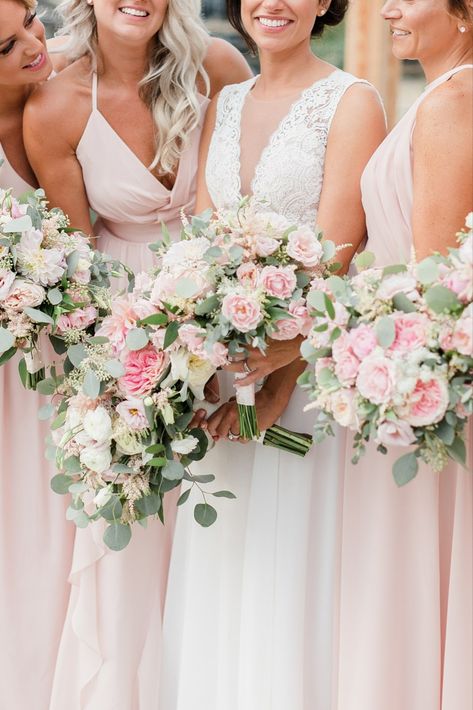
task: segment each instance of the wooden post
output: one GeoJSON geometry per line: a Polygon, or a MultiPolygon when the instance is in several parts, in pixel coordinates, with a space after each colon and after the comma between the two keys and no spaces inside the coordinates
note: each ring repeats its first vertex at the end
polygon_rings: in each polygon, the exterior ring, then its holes
{"type": "Polygon", "coordinates": [[[381,18],[380,12],[385,0],[352,0],[347,16],[345,44],[345,70],[359,77],[366,79],[375,85],[384,101],[390,129],[394,125],[396,118],[397,89],[400,76],[400,63],[392,54],[388,23],[381,18]]]}

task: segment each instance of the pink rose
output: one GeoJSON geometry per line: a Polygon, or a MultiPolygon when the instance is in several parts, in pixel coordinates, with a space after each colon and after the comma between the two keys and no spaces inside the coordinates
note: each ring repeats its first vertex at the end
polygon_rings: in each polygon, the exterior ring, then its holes
{"type": "MultiPolygon", "coordinates": [[[[465,311],[460,319],[455,324],[451,338],[451,349],[458,351],[462,355],[473,357],[473,316],[469,314],[465,311]]],[[[469,313],[473,310],[472,308],[468,309],[469,313]]]]}
{"type": "Polygon", "coordinates": [[[335,366],[335,374],[340,382],[345,385],[354,385],[360,366],[360,362],[356,356],[347,351],[344,355],[337,360],[335,366]]]}
{"type": "Polygon", "coordinates": [[[353,430],[357,429],[359,425],[355,402],[355,393],[353,389],[347,389],[343,388],[335,391],[330,397],[330,405],[332,414],[335,420],[340,426],[347,427],[353,430]]]}
{"type": "Polygon", "coordinates": [[[350,332],[349,339],[350,348],[357,357],[362,360],[370,354],[377,345],[377,340],[373,328],[370,326],[364,324],[355,328],[350,332]]]}
{"type": "Polygon", "coordinates": [[[104,319],[101,326],[95,335],[106,337],[110,340],[115,353],[121,352],[125,346],[126,337],[129,331],[137,326],[137,321],[146,317],[156,312],[156,308],[150,302],[143,300],[136,300],[130,293],[125,296],[117,297],[113,299],[111,307],[111,314],[104,319]]]}
{"type": "Polygon", "coordinates": [[[201,357],[204,357],[204,343],[206,334],[205,330],[191,324],[182,324],[179,330],[179,338],[182,344],[192,353],[201,357]]]}
{"type": "Polygon", "coordinates": [[[390,347],[390,351],[403,352],[409,352],[425,346],[427,339],[427,335],[428,321],[424,315],[419,313],[395,313],[393,316],[395,328],[395,337],[394,341],[390,347]]]}
{"type": "Polygon", "coordinates": [[[288,311],[292,317],[278,321],[275,323],[277,330],[271,336],[272,339],[279,340],[289,340],[301,334],[307,336],[309,333],[313,324],[313,319],[309,316],[304,298],[297,301],[292,301],[289,306],[288,311]]]}
{"type": "Polygon", "coordinates": [[[448,385],[444,380],[432,373],[427,380],[418,379],[415,387],[410,397],[410,405],[407,414],[404,418],[407,423],[413,426],[426,426],[440,421],[443,417],[446,411],[449,401],[448,385]]]}
{"type": "Polygon", "coordinates": [[[332,358],[328,357],[323,357],[317,359],[315,363],[315,375],[316,379],[318,379],[322,370],[327,369],[327,368],[333,371],[334,362],[332,358]]]}
{"type": "Polygon", "coordinates": [[[333,358],[337,361],[345,357],[347,353],[354,355],[353,351],[351,347],[351,341],[349,333],[345,331],[342,331],[339,336],[339,337],[334,340],[332,346],[332,352],[333,358]]]}
{"type": "Polygon", "coordinates": [[[266,266],[262,269],[259,280],[259,283],[270,296],[283,299],[290,297],[297,286],[297,280],[293,268],[287,267],[266,266]]]}
{"type": "Polygon", "coordinates": [[[15,273],[6,269],[1,268],[0,271],[0,302],[6,298],[15,279],[15,273]]]}
{"type": "Polygon", "coordinates": [[[263,258],[267,257],[274,253],[280,246],[280,242],[277,240],[268,236],[260,235],[255,238],[253,245],[253,250],[256,255],[263,258]]]}
{"type": "Polygon", "coordinates": [[[221,343],[216,342],[213,346],[209,358],[211,363],[215,368],[224,367],[228,362],[228,348],[221,343]]]}
{"type": "Polygon", "coordinates": [[[236,272],[237,277],[240,282],[241,283],[246,286],[250,286],[252,288],[256,287],[258,279],[259,271],[257,267],[254,263],[250,262],[245,262],[239,266],[236,272]]]}
{"type": "Polygon", "coordinates": [[[392,421],[387,420],[380,424],[377,429],[375,441],[386,446],[399,446],[406,447],[416,442],[416,438],[410,424],[400,420],[392,421]]]}
{"type": "Polygon", "coordinates": [[[244,333],[252,330],[256,328],[262,320],[263,316],[260,305],[257,301],[240,294],[227,294],[222,301],[222,314],[237,330],[244,333]]]}
{"type": "Polygon", "coordinates": [[[394,388],[395,372],[393,363],[382,355],[372,355],[362,361],[359,370],[356,385],[361,395],[375,404],[387,404],[393,392],[394,388]]]}
{"type": "Polygon", "coordinates": [[[286,249],[288,255],[308,268],[311,268],[319,264],[323,253],[323,249],[321,243],[313,231],[308,227],[304,226],[291,232],[288,237],[288,241],[286,249]]]}
{"type": "Polygon", "coordinates": [[[454,293],[462,303],[467,303],[472,300],[473,294],[473,270],[471,264],[467,264],[459,268],[447,270],[440,278],[440,283],[454,293]]]}
{"type": "Polygon", "coordinates": [[[22,311],[27,307],[37,307],[45,300],[45,289],[40,285],[17,278],[12,283],[9,294],[3,303],[5,310],[15,313],[22,311]]]}
{"type": "Polygon", "coordinates": [[[80,330],[84,330],[96,320],[97,316],[97,310],[92,306],[88,306],[85,308],[79,308],[69,313],[65,313],[60,316],[57,323],[57,330],[63,333],[72,328],[80,330]]]}
{"type": "Polygon", "coordinates": [[[149,428],[149,424],[144,407],[143,400],[139,398],[131,398],[131,397],[117,404],[116,410],[119,415],[125,422],[132,431],[141,431],[149,428]]]}
{"type": "Polygon", "coordinates": [[[127,373],[119,379],[120,388],[128,396],[146,395],[150,393],[163,373],[168,363],[168,359],[166,353],[155,349],[152,345],[148,344],[146,347],[138,351],[132,351],[128,353],[124,365],[127,373]]]}

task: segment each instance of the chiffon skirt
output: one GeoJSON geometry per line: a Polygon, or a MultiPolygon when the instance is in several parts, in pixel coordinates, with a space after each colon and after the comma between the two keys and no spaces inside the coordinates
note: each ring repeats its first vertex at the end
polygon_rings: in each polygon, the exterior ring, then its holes
{"type": "MultiPolygon", "coordinates": [[[[338,552],[340,544],[340,518],[345,448],[342,433],[336,435],[315,448],[304,459],[253,443],[221,442],[193,471],[199,473],[214,473],[217,478],[212,490],[227,489],[238,495],[236,500],[214,499],[220,515],[214,526],[203,530],[194,524],[187,503],[178,513],[165,612],[161,710],[327,710],[332,706],[333,646],[338,615],[338,552]]],[[[311,432],[315,413],[302,414],[306,395],[296,390],[281,421],[282,425],[298,431],[311,432]]],[[[233,393],[225,376],[224,396],[233,393]]]]}
{"type": "Polygon", "coordinates": [[[48,710],[55,663],[69,596],[68,577],[71,565],[74,527],[66,521],[65,512],[69,501],[51,491],[50,480],[55,472],[54,465],[45,459],[45,438],[49,430],[48,423],[38,420],[38,410],[47,400],[35,392],[23,389],[18,373],[18,355],[0,368],[0,628],[1,632],[0,653],[0,707],[10,710],[48,710]]]}

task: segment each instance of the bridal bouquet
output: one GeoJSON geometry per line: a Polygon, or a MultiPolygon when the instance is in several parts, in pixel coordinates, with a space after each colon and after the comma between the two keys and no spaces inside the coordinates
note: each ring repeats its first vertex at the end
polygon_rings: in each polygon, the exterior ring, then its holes
{"type": "MultiPolygon", "coordinates": [[[[175,326],[189,350],[215,366],[224,366],[228,359],[240,356],[248,345],[265,352],[268,338],[284,340],[308,333],[311,325],[305,298],[311,280],[315,277],[322,278],[340,267],[331,262],[337,250],[332,242],[322,240],[322,235],[305,225],[293,225],[286,218],[245,197],[236,210],[219,212],[213,216],[210,211],[184,222],[182,241],[172,244],[167,241],[153,246],[160,259],[160,268],[153,287],[153,300],[187,321],[185,326],[175,326]]],[[[240,435],[246,439],[258,438],[259,434],[254,403],[255,391],[253,385],[236,387],[240,418],[240,435]]],[[[304,455],[311,444],[311,436],[292,434],[288,437],[282,428],[278,427],[266,432],[265,443],[278,446],[304,455]]]]}
{"type": "MultiPolygon", "coordinates": [[[[126,547],[131,537],[131,523],[144,523],[147,517],[158,515],[164,523],[163,500],[165,493],[178,487],[183,479],[202,490],[203,501],[194,507],[194,517],[201,526],[208,526],[216,520],[217,512],[207,501],[207,495],[234,498],[228,490],[208,494],[200,485],[214,481],[214,475],[194,476],[188,469],[190,464],[203,458],[207,449],[207,435],[200,429],[188,430],[193,414],[194,396],[203,397],[203,387],[213,371],[207,364],[189,356],[177,338],[172,338],[176,321],[152,304],[146,296],[153,281],[145,274],[138,275],[134,292],[112,298],[109,313],[98,325],[95,335],[84,342],[69,346],[65,363],[65,376],[44,381],[60,404],[47,406],[42,415],[46,418],[56,415],[52,425],[55,446],[52,451],[59,473],[52,480],[52,489],[59,493],[72,493],[72,501],[67,514],[80,528],[101,517],[108,522],[104,535],[104,542],[115,551],[126,547]]],[[[190,494],[190,487],[179,498],[178,504],[183,504],[190,494]]]]}
{"type": "MultiPolygon", "coordinates": [[[[434,255],[418,263],[381,268],[368,268],[350,280],[332,276],[307,298],[315,310],[314,326],[303,346],[303,355],[315,367],[301,376],[300,383],[312,393],[313,407],[322,410],[316,425],[316,441],[331,433],[332,420],[355,431],[353,463],[357,462],[364,451],[366,441],[375,440],[381,453],[386,453],[389,446],[415,447],[396,461],[393,467],[394,479],[401,486],[417,475],[419,457],[437,471],[442,470],[450,457],[464,465],[466,454],[463,432],[467,417],[473,412],[473,232],[473,214],[467,218],[468,231],[460,233],[457,249],[450,249],[447,257],[434,255]]],[[[359,264],[372,265],[371,256],[366,253],[359,256],[359,264]]]]}
{"type": "Polygon", "coordinates": [[[68,219],[60,209],[48,210],[43,191],[39,190],[27,197],[27,201],[22,203],[13,198],[10,191],[0,190],[0,365],[9,360],[18,349],[24,354],[20,367],[20,374],[25,387],[34,389],[45,376],[39,344],[40,331],[47,328],[56,351],[61,354],[65,349],[64,343],[79,341],[82,334],[95,320],[112,272],[109,259],[91,248],[85,235],[70,228],[68,219]]]}

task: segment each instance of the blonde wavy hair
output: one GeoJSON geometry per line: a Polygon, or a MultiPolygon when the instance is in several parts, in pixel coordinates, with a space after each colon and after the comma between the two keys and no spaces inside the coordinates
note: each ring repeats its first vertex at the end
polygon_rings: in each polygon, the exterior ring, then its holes
{"type": "MultiPolygon", "coordinates": [[[[152,113],[155,126],[156,153],[149,170],[157,168],[162,175],[174,172],[191,133],[200,121],[200,105],[196,83],[199,73],[203,79],[208,93],[209,79],[202,65],[210,40],[200,16],[200,0],[168,0],[168,6],[162,26],[156,35],[150,51],[148,71],[140,82],[140,95],[152,113]]],[[[96,21],[93,7],[84,0],[64,0],[57,8],[63,21],[59,34],[69,37],[64,50],[72,61],[86,55],[90,57],[94,70],[97,65],[98,46],[96,21]]]]}

